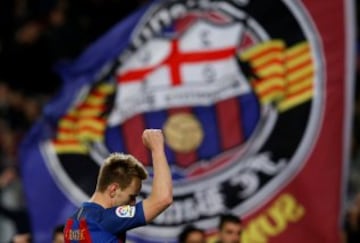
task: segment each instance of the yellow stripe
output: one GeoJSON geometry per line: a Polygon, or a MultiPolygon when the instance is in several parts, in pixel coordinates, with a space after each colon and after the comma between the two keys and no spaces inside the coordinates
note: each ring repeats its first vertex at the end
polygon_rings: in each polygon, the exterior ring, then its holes
{"type": "Polygon", "coordinates": [[[105,126],[106,125],[104,121],[100,121],[93,119],[89,119],[89,118],[87,119],[83,119],[79,121],[78,126],[80,128],[82,128],[86,126],[86,127],[90,127],[94,129],[102,130],[105,126]]]}
{"type": "Polygon", "coordinates": [[[79,132],[78,137],[81,140],[102,141],[103,139],[103,134],[100,134],[100,135],[87,130],[88,131],[83,131],[79,132]]]}
{"type": "Polygon", "coordinates": [[[97,131],[93,131],[85,129],[83,129],[78,131],[77,135],[79,139],[82,139],[86,137],[87,138],[91,138],[98,139],[102,137],[103,137],[103,132],[104,130],[97,131]]]}
{"type": "Polygon", "coordinates": [[[271,102],[279,100],[283,98],[284,97],[284,93],[279,91],[276,91],[272,92],[266,95],[261,96],[260,98],[260,102],[263,104],[271,103],[271,102]]]}
{"type": "Polygon", "coordinates": [[[106,124],[104,121],[100,121],[93,119],[92,120],[89,116],[88,118],[82,119],[81,119],[77,122],[73,122],[69,120],[61,120],[59,124],[59,128],[71,129],[75,129],[79,127],[87,126],[100,129],[101,128],[107,125],[106,124]]]}
{"type": "Polygon", "coordinates": [[[74,133],[67,133],[61,132],[56,135],[57,140],[61,141],[72,140],[76,139],[76,134],[74,133]]]}
{"type": "Polygon", "coordinates": [[[311,60],[311,53],[306,53],[302,54],[302,55],[292,59],[291,60],[287,60],[286,62],[286,66],[289,70],[290,69],[296,66],[307,62],[311,60]]]}
{"type": "Polygon", "coordinates": [[[285,83],[283,79],[278,78],[274,78],[269,80],[268,80],[264,82],[261,82],[255,85],[255,89],[260,93],[263,92],[263,91],[275,86],[276,87],[280,86],[281,87],[285,87],[285,83]]]}
{"type": "Polygon", "coordinates": [[[307,101],[311,99],[313,95],[313,90],[308,90],[310,91],[305,92],[293,97],[286,99],[278,104],[278,110],[281,112],[283,112],[298,105],[307,101]]]}
{"type": "Polygon", "coordinates": [[[106,95],[113,93],[115,89],[115,85],[113,84],[103,84],[99,86],[95,89],[99,92],[106,95]]]}
{"type": "Polygon", "coordinates": [[[257,72],[257,75],[258,73],[260,77],[265,78],[268,76],[275,74],[285,74],[285,70],[284,66],[273,64],[275,65],[273,65],[259,69],[257,72]]]}
{"type": "Polygon", "coordinates": [[[61,146],[56,145],[54,148],[56,152],[61,154],[62,153],[66,153],[73,154],[71,153],[80,154],[86,154],[88,153],[88,149],[86,147],[82,146],[61,146]]]}
{"type": "Polygon", "coordinates": [[[75,144],[73,143],[67,144],[65,143],[61,144],[53,142],[52,144],[54,147],[56,151],[84,151],[84,152],[88,150],[86,146],[79,141],[79,142],[75,144]]]}
{"type": "Polygon", "coordinates": [[[91,95],[87,97],[85,101],[85,104],[94,105],[103,105],[105,103],[106,99],[104,98],[99,97],[97,96],[91,95]]]}
{"type": "Polygon", "coordinates": [[[246,60],[250,59],[254,56],[264,51],[265,50],[270,49],[275,47],[280,48],[284,48],[284,42],[280,40],[274,40],[266,42],[265,42],[255,46],[247,50],[240,54],[240,58],[244,60],[246,60]]]}
{"type": "Polygon", "coordinates": [[[308,49],[308,52],[310,52],[310,47],[308,43],[309,42],[303,42],[301,43],[300,43],[296,45],[291,47],[292,48],[287,49],[286,53],[285,53],[287,57],[295,55],[302,52],[303,51],[307,49],[308,49]]]}
{"type": "Polygon", "coordinates": [[[76,128],[76,124],[78,123],[71,121],[73,120],[69,120],[63,119],[61,120],[60,120],[59,124],[59,128],[73,129],[76,128]]]}
{"type": "Polygon", "coordinates": [[[308,75],[312,74],[314,70],[314,66],[313,65],[309,65],[305,67],[296,71],[290,72],[292,73],[287,73],[287,75],[286,77],[289,83],[307,75],[308,75]]]}
{"type": "Polygon", "coordinates": [[[299,83],[288,86],[287,85],[286,93],[287,95],[295,93],[307,87],[312,87],[313,81],[312,83],[313,79],[312,78],[308,78],[308,79],[303,80],[300,82],[299,83]]]}

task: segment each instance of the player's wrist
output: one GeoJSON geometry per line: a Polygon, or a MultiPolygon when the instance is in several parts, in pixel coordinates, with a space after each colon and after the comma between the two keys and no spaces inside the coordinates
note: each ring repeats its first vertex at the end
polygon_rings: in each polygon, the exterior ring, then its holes
{"type": "Polygon", "coordinates": [[[158,147],[160,148],[156,148],[152,149],[152,156],[155,158],[161,157],[165,157],[165,152],[163,147],[158,147]]]}

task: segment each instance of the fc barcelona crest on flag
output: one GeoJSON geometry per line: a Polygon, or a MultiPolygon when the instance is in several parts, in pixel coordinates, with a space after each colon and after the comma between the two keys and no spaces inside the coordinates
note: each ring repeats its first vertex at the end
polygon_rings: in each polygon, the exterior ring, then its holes
{"type": "MultiPolygon", "coordinates": [[[[285,228],[271,228],[278,223],[276,216],[253,227],[267,228],[262,232],[264,241],[251,241],[251,220],[258,210],[265,207],[304,170],[317,149],[327,112],[329,81],[328,76],[326,46],[321,37],[324,33],[311,16],[320,10],[309,12],[309,6],[301,1],[213,0],[200,1],[188,0],[155,1],[134,18],[128,20],[132,27],[116,56],[104,62],[90,81],[79,87],[53,127],[53,134],[41,143],[41,152],[56,184],[71,202],[76,205],[89,198],[95,188],[97,172],[105,156],[112,152],[129,153],[140,159],[151,173],[152,168],[150,154],[142,144],[140,135],[145,128],[159,128],[163,130],[166,141],[166,153],[171,167],[174,180],[174,204],[149,226],[135,230],[131,235],[134,240],[141,241],[148,239],[158,242],[171,241],[185,224],[194,224],[207,229],[216,229],[219,213],[230,212],[244,218],[249,217],[249,227],[244,231],[243,242],[266,242],[270,236],[279,235],[285,228]]],[[[306,205],[300,204],[294,195],[285,192],[277,202],[293,213],[281,222],[285,225],[295,223],[306,217],[306,205]]],[[[151,177],[143,185],[141,196],[145,197],[151,192],[151,177]]]]}

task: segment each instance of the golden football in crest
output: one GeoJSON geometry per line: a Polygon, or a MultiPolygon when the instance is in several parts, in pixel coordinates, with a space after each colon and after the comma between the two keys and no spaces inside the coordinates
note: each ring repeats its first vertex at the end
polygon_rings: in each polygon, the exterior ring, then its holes
{"type": "Polygon", "coordinates": [[[199,147],[202,142],[204,136],[201,124],[193,114],[187,113],[179,113],[173,115],[168,119],[164,125],[164,129],[163,129],[165,136],[166,142],[170,148],[177,152],[184,153],[193,151],[199,147]]]}

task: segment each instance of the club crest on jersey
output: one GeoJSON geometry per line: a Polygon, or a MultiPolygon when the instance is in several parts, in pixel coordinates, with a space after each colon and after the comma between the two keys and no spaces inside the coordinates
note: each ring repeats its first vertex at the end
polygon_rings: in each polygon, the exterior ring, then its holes
{"type": "MultiPolygon", "coordinates": [[[[152,223],[147,234],[153,238],[160,237],[161,227],[179,227],[185,224],[199,221],[207,228],[216,227],[216,216],[226,210],[240,215],[260,205],[281,186],[291,179],[303,166],[315,140],[322,116],[323,88],[323,54],[315,36],[317,31],[307,19],[307,12],[300,3],[295,1],[225,0],[172,0],[158,2],[148,9],[132,33],[128,47],[120,53],[116,62],[109,68],[105,68],[93,85],[82,92],[78,101],[60,121],[56,137],[48,145],[49,168],[57,169],[56,178],[73,200],[77,202],[87,198],[96,187],[88,180],[96,181],[97,171],[102,160],[109,152],[120,152],[131,153],[138,157],[151,172],[151,157],[147,150],[141,146],[141,132],[146,128],[160,128],[164,131],[166,142],[166,152],[174,180],[174,204],[152,223]],[[89,175],[84,184],[77,168],[85,168],[89,175]],[[283,17],[272,22],[266,20],[271,14],[283,17]],[[270,6],[277,12],[264,12],[270,6]],[[49,151],[56,152],[53,157],[49,151]]],[[[145,197],[151,192],[151,180],[147,180],[142,187],[141,196],[145,197]]],[[[120,207],[115,212],[120,217],[132,215],[128,208],[120,207]]]]}
{"type": "Polygon", "coordinates": [[[118,217],[123,218],[131,218],[135,216],[136,208],[132,206],[128,205],[124,206],[120,206],[115,209],[115,212],[118,217]]]}

